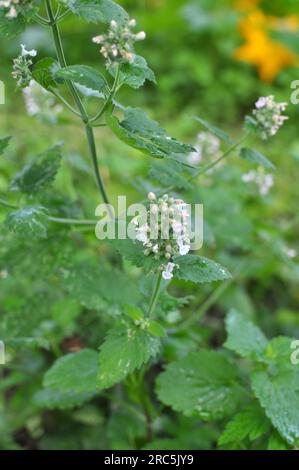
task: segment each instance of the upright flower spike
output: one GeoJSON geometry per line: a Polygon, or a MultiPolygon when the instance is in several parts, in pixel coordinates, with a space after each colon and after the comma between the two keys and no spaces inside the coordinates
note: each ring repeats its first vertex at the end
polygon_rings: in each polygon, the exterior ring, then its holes
{"type": "Polygon", "coordinates": [[[93,37],[92,42],[101,45],[100,52],[106,60],[107,68],[115,63],[129,63],[133,61],[134,57],[134,42],[145,40],[146,36],[144,30],[137,33],[135,33],[131,30],[136,27],[136,20],[132,19],[124,23],[118,23],[114,20],[111,21],[109,30],[106,34],[93,37]]]}
{"type": "Polygon", "coordinates": [[[28,51],[23,43],[21,46],[21,53],[18,57],[13,60],[13,70],[12,75],[17,81],[17,88],[25,88],[30,85],[32,78],[31,67],[33,63],[31,58],[37,56],[37,51],[35,50],[28,51]]]}
{"type": "Polygon", "coordinates": [[[255,108],[252,113],[254,117],[254,124],[256,128],[260,134],[262,139],[265,140],[275,135],[288,117],[283,114],[288,104],[283,102],[279,103],[275,102],[274,98],[275,97],[271,95],[266,97],[260,97],[255,104],[255,108]]]}
{"type": "Polygon", "coordinates": [[[186,204],[183,200],[173,198],[167,195],[157,198],[155,194],[150,192],[147,197],[150,202],[150,206],[147,212],[147,216],[146,220],[137,217],[133,221],[136,226],[136,239],[144,244],[144,256],[152,256],[157,260],[161,260],[161,265],[162,277],[166,280],[173,278],[173,272],[177,266],[173,261],[175,256],[185,256],[190,250],[190,240],[189,219],[190,215],[186,204]]]}

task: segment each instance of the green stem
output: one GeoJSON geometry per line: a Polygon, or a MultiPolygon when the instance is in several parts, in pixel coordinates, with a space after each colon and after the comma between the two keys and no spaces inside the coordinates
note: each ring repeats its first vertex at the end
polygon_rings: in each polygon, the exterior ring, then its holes
{"type": "Polygon", "coordinates": [[[118,66],[117,69],[115,78],[114,83],[108,98],[102,108],[90,121],[92,123],[96,121],[101,118],[109,106],[113,101],[118,85],[119,78],[120,72],[120,66],[118,66]]]}
{"type": "Polygon", "coordinates": [[[161,272],[158,272],[154,288],[151,298],[148,311],[148,318],[151,318],[153,312],[155,308],[159,295],[160,291],[160,287],[162,279],[162,277],[161,272]]]}
{"type": "Polygon", "coordinates": [[[2,199],[0,199],[0,204],[7,208],[16,209],[18,209],[18,207],[12,204],[11,204],[6,201],[2,199]]]}
{"type": "MultiPolygon", "coordinates": [[[[72,81],[67,81],[70,91],[76,104],[81,116],[81,118],[85,125],[85,129],[87,137],[94,170],[97,184],[101,196],[106,204],[109,204],[109,202],[98,166],[96,148],[93,130],[89,124],[89,117],[86,111],[79,94],[77,89],[72,81]]],[[[60,65],[63,68],[67,66],[66,60],[64,55],[60,33],[57,23],[53,13],[52,7],[51,0],[46,0],[46,7],[49,20],[52,31],[56,52],[60,65]]]]}
{"type": "Polygon", "coordinates": [[[62,224],[77,225],[91,225],[95,226],[97,222],[96,220],[80,219],[76,219],[62,218],[49,216],[48,219],[49,221],[62,224]]]}
{"type": "Polygon", "coordinates": [[[81,114],[77,111],[65,100],[63,96],[62,96],[56,91],[52,88],[49,88],[49,89],[52,93],[58,99],[74,114],[80,117],[81,117],[81,114]]]}

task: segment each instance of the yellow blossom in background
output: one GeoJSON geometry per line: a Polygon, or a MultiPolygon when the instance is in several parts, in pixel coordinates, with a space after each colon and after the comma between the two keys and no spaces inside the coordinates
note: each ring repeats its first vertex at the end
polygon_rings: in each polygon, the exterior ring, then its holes
{"type": "Polygon", "coordinates": [[[283,18],[279,18],[265,15],[261,10],[252,8],[258,4],[260,0],[239,0],[235,7],[240,10],[246,10],[246,4],[250,10],[239,22],[239,28],[241,35],[246,42],[234,52],[234,57],[238,60],[253,64],[257,69],[261,79],[269,82],[273,81],[280,71],[289,66],[294,66],[298,64],[298,56],[285,46],[279,42],[272,39],[269,35],[269,29],[280,31],[295,31],[299,29],[299,20],[297,16],[293,15],[283,18]]]}

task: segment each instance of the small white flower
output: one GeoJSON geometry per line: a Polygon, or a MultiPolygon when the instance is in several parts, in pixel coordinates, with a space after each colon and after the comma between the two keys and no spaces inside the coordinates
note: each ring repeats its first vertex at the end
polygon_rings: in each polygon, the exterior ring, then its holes
{"type": "Polygon", "coordinates": [[[266,98],[264,97],[260,97],[256,103],[255,104],[256,108],[259,109],[263,108],[266,104],[266,98]]]}
{"type": "Polygon", "coordinates": [[[285,251],[287,256],[292,259],[293,257],[294,259],[297,255],[298,254],[296,250],[291,248],[286,248],[286,250],[285,251]]]}
{"type": "Polygon", "coordinates": [[[169,280],[173,278],[173,271],[176,265],[174,263],[170,262],[166,265],[166,266],[162,272],[162,276],[164,280],[169,280]]]}
{"type": "Polygon", "coordinates": [[[35,57],[37,55],[37,51],[33,49],[29,51],[27,50],[26,49],[25,45],[23,44],[21,44],[21,48],[22,50],[21,55],[24,57],[28,56],[33,57],[35,57]]]}
{"type": "Polygon", "coordinates": [[[146,39],[146,33],[143,31],[140,32],[135,35],[135,37],[137,41],[141,41],[146,39]]]}

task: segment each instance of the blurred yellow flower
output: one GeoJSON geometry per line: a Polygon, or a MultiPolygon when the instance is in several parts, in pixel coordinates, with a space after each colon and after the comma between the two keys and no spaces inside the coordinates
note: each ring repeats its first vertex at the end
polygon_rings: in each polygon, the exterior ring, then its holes
{"type": "MultiPolygon", "coordinates": [[[[298,56],[285,46],[271,38],[268,33],[269,28],[276,30],[283,30],[294,31],[299,29],[299,22],[298,17],[294,15],[284,18],[278,18],[270,16],[266,16],[261,10],[254,9],[239,21],[239,27],[241,35],[245,40],[245,44],[238,48],[234,53],[234,57],[239,60],[252,64],[257,68],[260,78],[265,81],[271,82],[278,74],[282,70],[287,67],[297,65],[298,63],[298,56]]],[[[252,1],[242,0],[243,9],[246,4],[257,4],[259,1],[252,1]]],[[[240,8],[240,2],[238,2],[238,8],[240,8]]]]}

